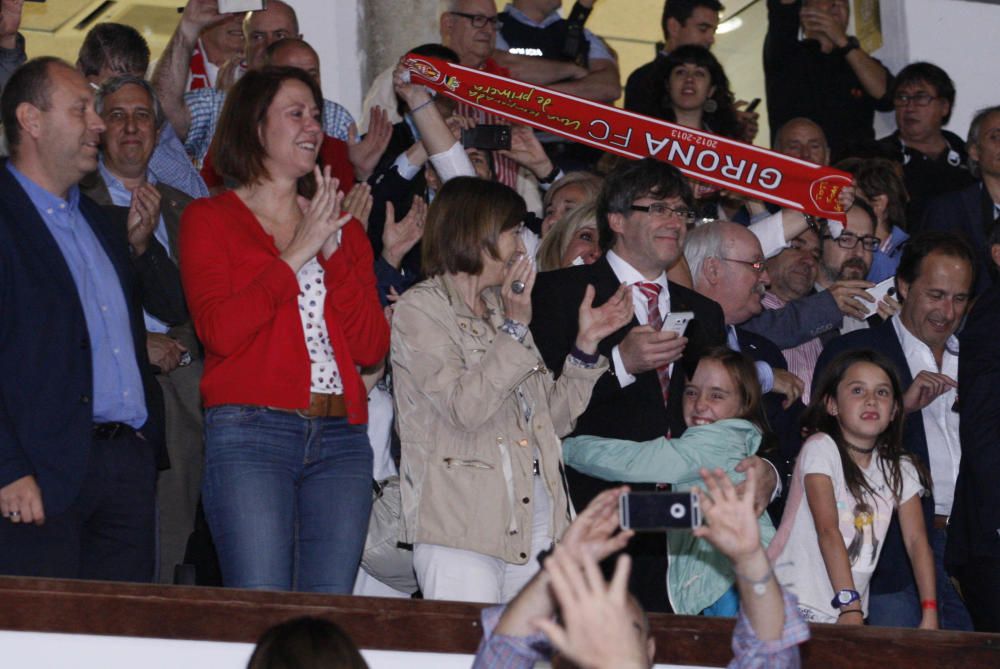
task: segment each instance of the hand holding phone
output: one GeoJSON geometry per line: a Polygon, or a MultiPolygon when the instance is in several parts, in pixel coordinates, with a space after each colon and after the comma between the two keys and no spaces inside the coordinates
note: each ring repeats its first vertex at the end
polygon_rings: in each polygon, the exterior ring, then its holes
{"type": "Polygon", "coordinates": [[[679,336],[683,336],[688,324],[694,317],[693,312],[690,311],[670,312],[663,321],[662,331],[669,331],[677,333],[679,336]]]}
{"type": "Polygon", "coordinates": [[[887,296],[896,297],[895,278],[896,277],[892,276],[878,283],[874,287],[867,291],[874,299],[872,303],[862,302],[867,311],[865,318],[872,317],[878,310],[878,303],[887,296]]]}
{"type": "Polygon", "coordinates": [[[619,519],[622,528],[637,531],[654,532],[681,529],[690,530],[702,526],[702,516],[698,498],[690,492],[630,492],[619,497],[619,519]]]}

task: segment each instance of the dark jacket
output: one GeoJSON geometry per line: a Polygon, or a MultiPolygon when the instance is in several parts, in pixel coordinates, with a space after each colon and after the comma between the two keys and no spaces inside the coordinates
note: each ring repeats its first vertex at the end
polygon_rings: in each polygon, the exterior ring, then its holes
{"type": "MultiPolygon", "coordinates": [[[[70,270],[57,244],[32,203],[5,165],[0,163],[0,487],[28,475],[34,475],[42,491],[46,514],[53,516],[66,509],[78,495],[87,467],[93,421],[93,381],[89,334],[85,317],[70,270]]],[[[101,208],[84,196],[80,200],[80,209],[102,245],[118,275],[129,311],[136,361],[140,372],[149,416],[141,431],[165,460],[162,394],[149,368],[137,273],[130,259],[125,236],[109,222],[101,208]]]]}

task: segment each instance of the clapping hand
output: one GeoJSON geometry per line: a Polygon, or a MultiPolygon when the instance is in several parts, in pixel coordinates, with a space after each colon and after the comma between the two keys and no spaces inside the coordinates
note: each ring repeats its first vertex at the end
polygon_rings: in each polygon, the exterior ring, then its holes
{"type": "Polygon", "coordinates": [[[132,196],[127,219],[127,234],[128,242],[136,256],[140,256],[144,254],[159,222],[161,196],[158,190],[147,182],[145,182],[132,191],[132,196]]]}
{"type": "Polygon", "coordinates": [[[579,308],[576,346],[582,353],[593,354],[601,340],[628,324],[633,317],[634,307],[630,288],[624,283],[601,307],[593,307],[595,288],[589,284],[579,308]]]}

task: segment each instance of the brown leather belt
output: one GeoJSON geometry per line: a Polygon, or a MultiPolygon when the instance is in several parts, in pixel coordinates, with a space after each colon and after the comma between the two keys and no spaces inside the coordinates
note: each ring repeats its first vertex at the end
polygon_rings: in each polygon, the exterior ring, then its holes
{"type": "Polygon", "coordinates": [[[310,403],[308,409],[290,409],[275,407],[268,407],[274,410],[290,413],[296,413],[304,417],[347,417],[347,411],[346,403],[343,395],[326,394],[316,393],[310,393],[310,403]]]}
{"type": "Polygon", "coordinates": [[[948,524],[949,516],[943,515],[934,515],[933,526],[936,529],[946,529],[948,524]]]}

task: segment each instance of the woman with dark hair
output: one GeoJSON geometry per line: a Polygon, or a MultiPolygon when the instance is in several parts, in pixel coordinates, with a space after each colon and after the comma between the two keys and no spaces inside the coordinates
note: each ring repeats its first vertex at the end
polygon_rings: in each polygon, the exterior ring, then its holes
{"type": "Polygon", "coordinates": [[[734,96],[730,88],[729,81],[720,63],[708,49],[694,45],[686,45],[673,51],[663,60],[658,81],[663,81],[664,93],[657,117],[685,126],[744,141],[752,141],[753,136],[745,137],[745,129],[741,127],[736,113],[734,96]]]}
{"type": "Polygon", "coordinates": [[[414,545],[414,567],[425,598],[499,603],[509,601],[539,568],[535,556],[563,534],[572,512],[563,476],[560,440],[587,406],[594,385],[609,364],[596,350],[599,341],[631,320],[632,299],[624,286],[600,307],[593,308],[594,288],[589,288],[579,309],[579,333],[558,381],[544,363],[528,328],[532,318],[531,293],[536,273],[518,238],[527,207],[517,193],[500,183],[457,176],[443,185],[429,210],[423,240],[423,268],[430,278],[408,290],[396,304],[393,320],[392,354],[397,422],[402,445],[401,477],[404,541],[414,545]]]}
{"type": "Polygon", "coordinates": [[[205,347],[205,370],[201,388],[205,409],[205,467],[203,493],[205,512],[219,555],[224,584],[232,587],[350,593],[367,532],[371,502],[372,454],[366,431],[366,392],[357,368],[380,362],[388,348],[388,327],[376,295],[372,253],[360,223],[340,211],[343,196],[328,169],[321,173],[316,163],[322,136],[322,96],[314,80],[298,68],[266,68],[246,73],[228,94],[214,142],[217,169],[238,185],[234,190],[191,204],[184,213],[181,232],[182,278],[196,330],[205,347]]]}

